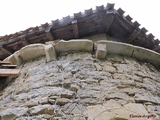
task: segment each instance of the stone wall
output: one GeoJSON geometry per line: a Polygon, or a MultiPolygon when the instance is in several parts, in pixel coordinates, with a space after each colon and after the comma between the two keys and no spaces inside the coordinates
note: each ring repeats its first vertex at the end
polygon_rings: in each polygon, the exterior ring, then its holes
{"type": "Polygon", "coordinates": [[[160,71],[152,65],[148,63],[138,61],[134,58],[115,54],[107,54],[106,59],[102,60],[95,58],[95,55],[87,52],[82,52],[66,53],[66,52],[57,56],[57,60],[46,62],[46,57],[35,58],[23,63],[20,67],[22,69],[20,75],[15,78],[8,78],[11,82],[0,92],[0,120],[156,120],[160,120],[160,71]]]}
{"type": "Polygon", "coordinates": [[[89,37],[87,38],[89,39],[64,41],[65,40],[59,40],[55,42],[51,41],[45,44],[35,44],[27,46],[16,52],[3,61],[9,61],[14,64],[17,64],[21,71],[19,77],[11,77],[6,79],[2,78],[0,80],[0,120],[160,120],[160,114],[160,54],[146,49],[127,44],[103,40],[109,38],[104,34],[89,37]]]}

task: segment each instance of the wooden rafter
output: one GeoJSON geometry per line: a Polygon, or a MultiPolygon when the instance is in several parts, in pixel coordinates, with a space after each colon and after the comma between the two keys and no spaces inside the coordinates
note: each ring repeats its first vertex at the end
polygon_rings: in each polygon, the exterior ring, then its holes
{"type": "Polygon", "coordinates": [[[10,50],[5,47],[6,46],[1,45],[0,48],[0,49],[9,55],[13,54],[12,53],[10,50]]]}
{"type": "Polygon", "coordinates": [[[110,11],[106,11],[106,14],[105,23],[103,23],[105,26],[105,31],[107,34],[114,20],[115,16],[115,12],[112,10],[110,11]]]}
{"type": "Polygon", "coordinates": [[[52,40],[53,42],[54,38],[51,32],[52,26],[48,28],[45,30],[45,33],[47,37],[51,42],[52,40]]]}
{"type": "Polygon", "coordinates": [[[140,33],[136,30],[134,30],[128,37],[126,40],[127,43],[131,43],[138,35],[140,33]]]}
{"type": "Polygon", "coordinates": [[[27,38],[26,37],[22,37],[21,40],[23,45],[25,46],[30,44],[27,38]]]}
{"type": "Polygon", "coordinates": [[[79,32],[78,27],[77,20],[73,20],[72,22],[72,26],[75,38],[79,38],[79,32]]]}

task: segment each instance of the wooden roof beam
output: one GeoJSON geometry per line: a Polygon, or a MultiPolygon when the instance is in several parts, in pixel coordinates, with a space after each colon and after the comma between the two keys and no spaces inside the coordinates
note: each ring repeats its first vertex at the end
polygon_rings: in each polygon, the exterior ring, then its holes
{"type": "Polygon", "coordinates": [[[0,45],[0,49],[9,55],[13,54],[12,53],[9,49],[2,45],[0,45]]]}
{"type": "Polygon", "coordinates": [[[25,46],[30,44],[27,38],[25,37],[21,37],[21,41],[24,46],[25,46]]]}
{"type": "Polygon", "coordinates": [[[51,42],[52,40],[53,42],[54,38],[51,31],[52,27],[51,25],[50,27],[48,27],[45,31],[45,33],[47,37],[51,42]]]}
{"type": "Polygon", "coordinates": [[[159,46],[160,42],[160,40],[158,39],[157,39],[154,41],[157,46],[159,46]]]}
{"type": "Polygon", "coordinates": [[[106,12],[106,17],[103,22],[103,26],[105,26],[105,31],[107,34],[114,20],[115,16],[115,11],[113,10],[109,10],[107,11],[106,12]]]}
{"type": "Polygon", "coordinates": [[[77,20],[73,20],[72,22],[72,26],[75,38],[79,38],[79,32],[78,27],[77,20]]]}
{"type": "Polygon", "coordinates": [[[160,50],[160,45],[159,45],[152,50],[156,51],[160,50]]]}
{"type": "Polygon", "coordinates": [[[138,35],[140,33],[136,30],[134,30],[128,37],[126,40],[126,43],[131,43],[138,35]]]}

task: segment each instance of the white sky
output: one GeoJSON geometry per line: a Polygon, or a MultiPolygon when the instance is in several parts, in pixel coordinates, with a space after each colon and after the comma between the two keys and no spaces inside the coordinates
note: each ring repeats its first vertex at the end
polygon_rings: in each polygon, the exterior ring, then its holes
{"type": "Polygon", "coordinates": [[[63,17],[70,15],[72,17],[73,13],[81,12],[79,11],[84,12],[85,9],[88,9],[92,7],[94,9],[98,6],[102,5],[106,6],[108,2],[109,3],[115,3],[115,8],[117,9],[120,7],[126,12],[125,15],[129,15],[133,18],[133,22],[137,20],[141,25],[140,28],[145,27],[148,31],[148,33],[152,33],[155,37],[160,39],[160,35],[159,31],[160,25],[160,13],[159,0],[106,0],[0,0],[0,16],[1,14],[0,21],[0,36],[17,32],[24,30],[30,27],[40,26],[40,25],[45,23],[47,22],[51,23],[51,20],[60,19],[63,17]]]}

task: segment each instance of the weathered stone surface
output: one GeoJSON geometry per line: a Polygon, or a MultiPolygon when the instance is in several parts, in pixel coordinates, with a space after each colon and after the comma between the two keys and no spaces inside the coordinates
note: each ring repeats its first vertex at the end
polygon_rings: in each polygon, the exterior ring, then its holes
{"type": "Polygon", "coordinates": [[[52,115],[54,110],[54,106],[48,105],[37,105],[39,106],[35,106],[29,109],[28,112],[32,115],[45,114],[47,114],[52,115]]]}
{"type": "Polygon", "coordinates": [[[125,93],[115,92],[113,93],[109,93],[106,97],[105,99],[107,100],[111,99],[120,98],[118,99],[123,99],[130,100],[129,96],[125,93]]]}
{"type": "MultiPolygon", "coordinates": [[[[144,120],[147,118],[130,118],[130,115],[136,115],[137,111],[141,115],[156,115],[157,119],[158,120],[160,115],[159,112],[160,97],[159,99],[160,91],[160,73],[158,69],[147,63],[138,62],[136,59],[124,56],[118,55],[108,54],[106,60],[102,60],[94,58],[91,53],[76,52],[71,54],[59,55],[59,58],[55,61],[51,61],[46,63],[46,57],[40,57],[36,59],[27,61],[20,67],[22,68],[21,73],[17,78],[11,78],[7,79],[8,86],[4,87],[0,94],[0,114],[3,113],[4,118],[8,120],[9,119],[14,118],[17,120],[29,119],[30,120],[41,120],[56,119],[60,120],[67,119],[80,119],[84,120],[88,119],[93,120],[94,118],[98,120],[108,119],[109,120],[119,119],[126,120],[144,120]],[[22,108],[22,112],[18,110],[22,108]],[[13,108],[10,113],[11,108],[13,108]]],[[[155,120],[153,117],[149,120],[155,120]]]]}
{"type": "MultiPolygon", "coordinates": [[[[85,112],[86,117],[87,115],[87,119],[96,120],[134,120],[132,119],[139,120],[146,120],[149,118],[145,117],[138,117],[132,118],[132,115],[141,115],[141,116],[145,115],[149,115],[149,114],[146,110],[144,106],[140,104],[130,103],[123,106],[122,106],[119,104],[115,102],[109,101],[108,102],[102,105],[96,105],[87,107],[87,110],[85,112]]],[[[155,114],[154,118],[154,120],[156,116],[155,114]]],[[[153,116],[151,119],[153,120],[153,116]]]]}
{"type": "Polygon", "coordinates": [[[96,43],[98,44],[106,44],[107,50],[108,53],[112,54],[116,54],[130,56],[132,55],[133,48],[134,49],[132,45],[128,44],[124,44],[124,43],[109,41],[101,40],[96,43]]]}
{"type": "Polygon", "coordinates": [[[55,96],[56,98],[50,97],[48,98],[48,102],[51,104],[55,104],[56,99],[58,96],[55,96]]]}
{"type": "Polygon", "coordinates": [[[49,100],[48,101],[49,98],[48,97],[45,97],[41,98],[38,102],[41,104],[48,104],[49,100]]]}
{"type": "Polygon", "coordinates": [[[110,66],[107,66],[103,67],[103,70],[111,73],[116,73],[116,69],[114,67],[110,66]]]}
{"type": "Polygon", "coordinates": [[[160,66],[160,54],[151,50],[146,49],[141,47],[135,46],[128,44],[126,44],[118,42],[109,41],[103,40],[99,40],[97,44],[106,44],[107,48],[107,52],[110,54],[116,54],[128,56],[134,57],[139,60],[149,62],[153,64],[158,67],[160,66]]]}
{"type": "Polygon", "coordinates": [[[68,102],[72,102],[68,99],[66,98],[58,98],[56,102],[57,105],[64,105],[68,103],[68,102]]]}
{"type": "Polygon", "coordinates": [[[70,90],[71,88],[72,91],[76,91],[80,89],[80,87],[79,86],[75,84],[71,84],[70,90]]]}
{"type": "Polygon", "coordinates": [[[52,115],[44,114],[40,115],[38,115],[34,116],[36,115],[32,116],[27,115],[29,116],[24,116],[14,119],[17,120],[48,120],[52,118],[52,115]]]}
{"type": "Polygon", "coordinates": [[[110,54],[107,55],[107,60],[114,62],[118,63],[116,62],[121,63],[124,61],[124,57],[120,55],[110,54]]]}
{"type": "Polygon", "coordinates": [[[92,52],[93,50],[93,42],[91,40],[83,39],[81,40],[74,40],[66,41],[62,40],[55,45],[55,48],[58,53],[61,52],[77,51],[83,51],[92,52]]]}
{"type": "Polygon", "coordinates": [[[14,56],[17,54],[15,53],[11,55],[2,61],[9,62],[10,62],[15,65],[20,65],[22,61],[21,60],[18,56],[14,56]]]}
{"type": "Polygon", "coordinates": [[[78,99],[77,101],[71,103],[65,104],[62,110],[63,110],[65,114],[81,114],[81,110],[84,111],[85,109],[85,107],[81,104],[78,103],[78,99]]]}
{"type": "Polygon", "coordinates": [[[22,59],[22,60],[26,61],[30,59],[36,58],[42,56],[46,55],[45,54],[44,47],[46,45],[42,44],[33,44],[26,46],[21,49],[16,53],[18,57],[19,55],[22,59]]]}
{"type": "Polygon", "coordinates": [[[38,103],[38,99],[32,99],[30,100],[25,103],[28,108],[35,106],[36,106],[40,103],[38,103]]]}
{"type": "Polygon", "coordinates": [[[107,52],[106,45],[104,44],[98,44],[97,47],[96,54],[96,58],[101,59],[105,59],[107,54],[107,52]]]}
{"type": "Polygon", "coordinates": [[[150,62],[151,63],[158,67],[160,67],[160,63],[159,65],[160,61],[160,54],[154,51],[140,47],[135,46],[133,52],[132,56],[142,61],[150,62]]]}
{"type": "Polygon", "coordinates": [[[47,45],[45,45],[45,51],[47,62],[49,62],[53,60],[56,60],[56,55],[57,57],[56,52],[54,46],[51,44],[47,45]]]}
{"type": "Polygon", "coordinates": [[[135,97],[136,102],[150,102],[158,104],[160,104],[160,98],[159,97],[155,97],[151,94],[147,93],[142,93],[144,94],[135,94],[134,98],[135,97]]]}
{"type": "Polygon", "coordinates": [[[15,118],[26,114],[28,109],[27,107],[13,107],[4,109],[1,110],[0,108],[0,118],[3,120],[11,120],[15,119],[15,118]]]}
{"type": "Polygon", "coordinates": [[[151,105],[147,105],[147,110],[151,113],[155,113],[159,115],[160,115],[160,106],[159,105],[155,106],[151,105]]]}
{"type": "Polygon", "coordinates": [[[101,65],[100,65],[96,63],[94,63],[95,66],[97,71],[102,71],[102,69],[101,65]]]}

